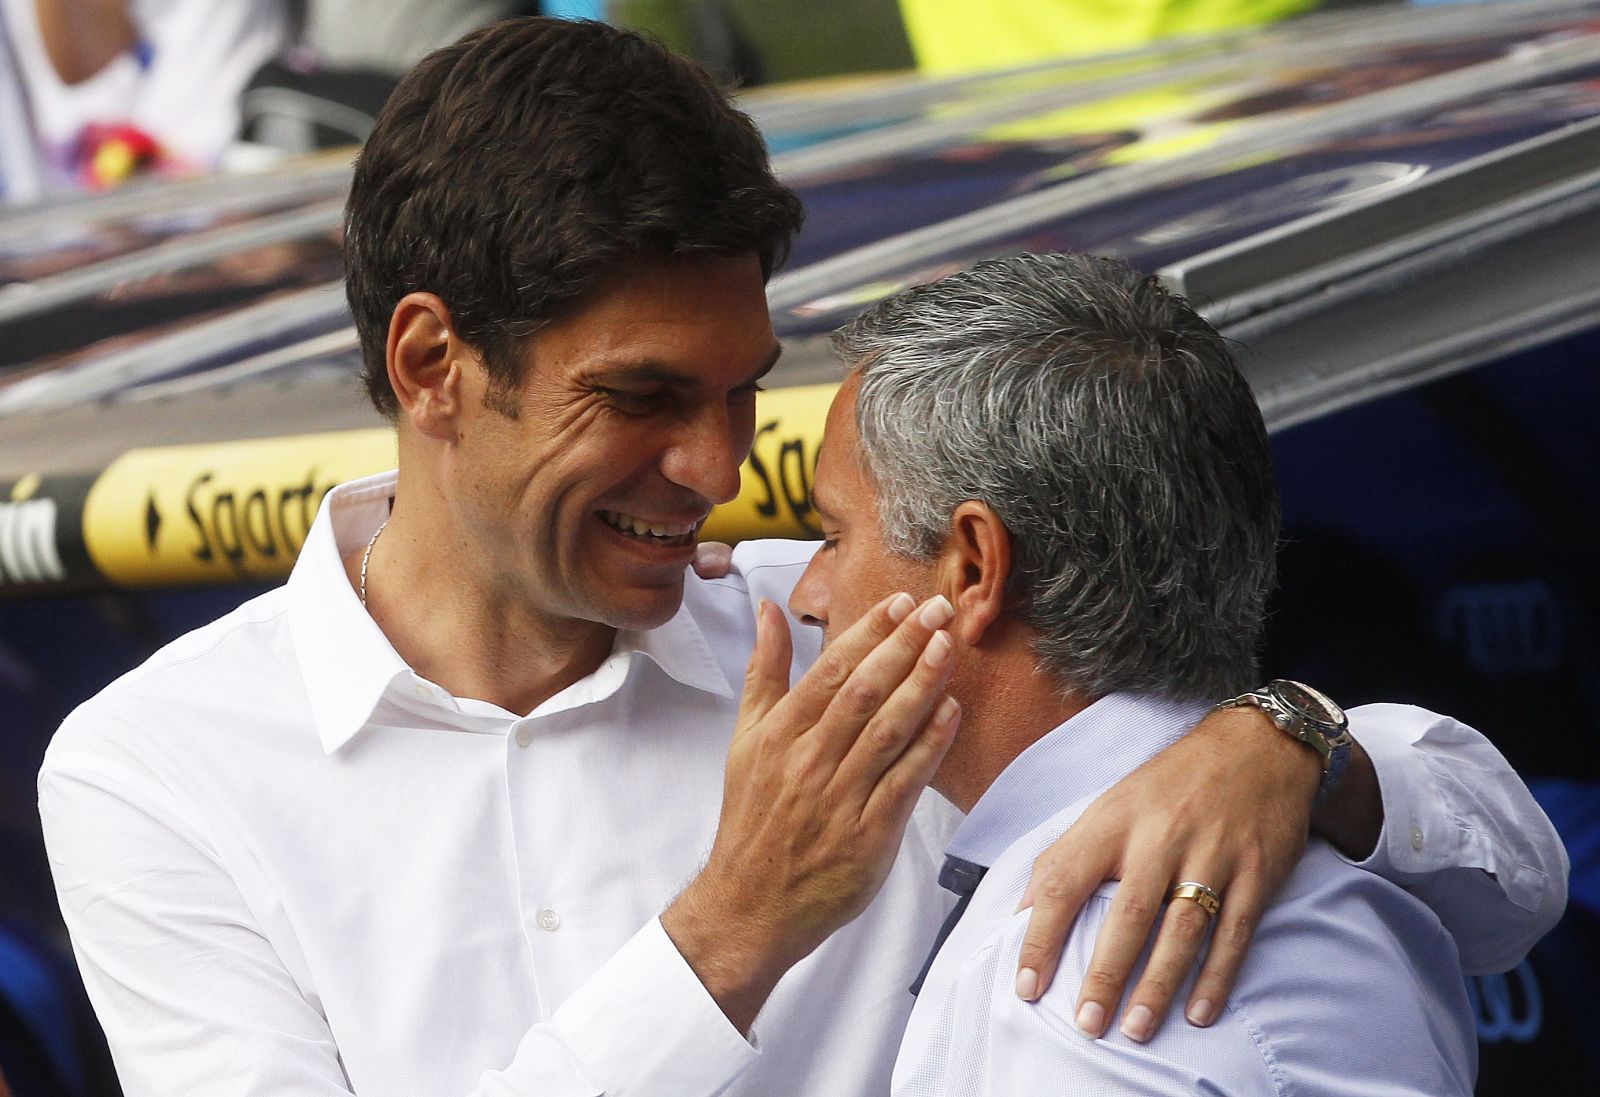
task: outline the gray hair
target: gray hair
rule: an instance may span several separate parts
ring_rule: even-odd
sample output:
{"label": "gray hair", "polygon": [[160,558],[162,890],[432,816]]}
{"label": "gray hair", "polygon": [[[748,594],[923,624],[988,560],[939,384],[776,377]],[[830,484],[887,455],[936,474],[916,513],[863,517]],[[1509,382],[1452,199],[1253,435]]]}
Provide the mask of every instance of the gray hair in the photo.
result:
{"label": "gray hair", "polygon": [[1063,688],[1097,698],[1113,691],[1142,691],[1182,698],[1220,698],[1245,688],[1253,679],[1266,598],[1274,583],[1279,511],[1267,435],[1256,401],[1219,335],[1183,300],[1118,262],[1083,255],[1026,255],[984,262],[934,283],[907,290],[879,304],[835,335],[834,348],[861,375],[856,416],[865,470],[877,490],[884,540],[892,552],[923,561],[934,557],[947,536],[952,512],[964,500],[982,500],[998,514],[1013,538],[1012,608],[1034,631],[1038,662]]}

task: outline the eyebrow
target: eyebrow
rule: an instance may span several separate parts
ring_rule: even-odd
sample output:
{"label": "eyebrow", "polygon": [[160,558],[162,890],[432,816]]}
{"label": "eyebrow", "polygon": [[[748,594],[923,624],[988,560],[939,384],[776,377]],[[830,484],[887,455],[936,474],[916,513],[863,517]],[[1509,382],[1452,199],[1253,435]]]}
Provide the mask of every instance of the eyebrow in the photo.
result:
{"label": "eyebrow", "polygon": [[831,509],[826,501],[826,493],[818,491],[818,486],[814,482],[810,491],[812,505],[818,515],[832,522],[836,518],[835,512]]}
{"label": "eyebrow", "polygon": [[[692,375],[655,359],[644,359],[634,362],[616,362],[601,367],[591,374],[592,379],[610,381],[624,380],[639,383],[652,383],[681,388],[689,388],[698,383],[699,379]],[[776,366],[782,355],[784,349],[781,343],[777,343],[763,364],[744,381],[742,385],[754,384],[766,377]]]}

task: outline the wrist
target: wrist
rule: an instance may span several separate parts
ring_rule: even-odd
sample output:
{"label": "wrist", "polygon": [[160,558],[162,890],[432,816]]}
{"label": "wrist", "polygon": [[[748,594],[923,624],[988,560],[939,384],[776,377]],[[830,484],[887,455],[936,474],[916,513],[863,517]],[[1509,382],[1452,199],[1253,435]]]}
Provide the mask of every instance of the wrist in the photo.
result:
{"label": "wrist", "polygon": [[1262,687],[1220,702],[1214,710],[1225,711],[1240,708],[1252,708],[1265,715],[1284,736],[1302,745],[1315,755],[1321,767],[1321,777],[1312,807],[1323,805],[1337,786],[1345,771],[1352,744],[1347,717],[1342,708],[1321,692],[1300,682],[1286,679],[1274,679]]}
{"label": "wrist", "polygon": [[661,915],[662,928],[711,997],[738,1031],[747,1034],[762,1006],[790,964],[783,961],[776,942],[766,942],[756,919],[736,913],[737,908],[703,872]]}
{"label": "wrist", "polygon": [[1282,733],[1271,718],[1254,707],[1218,708],[1212,711],[1190,734],[1210,736],[1214,741],[1210,749],[1219,756],[1236,759],[1255,759],[1264,772],[1272,774],[1271,785],[1280,794],[1304,805],[1304,810],[1309,813],[1323,778],[1322,762],[1315,753]]}
{"label": "wrist", "polygon": [[1353,744],[1346,772],[1332,793],[1314,807],[1311,819],[1312,830],[1333,844],[1344,856],[1357,863],[1367,860],[1373,855],[1381,837],[1384,817],[1381,791],[1374,766],[1364,749],[1358,742]]}

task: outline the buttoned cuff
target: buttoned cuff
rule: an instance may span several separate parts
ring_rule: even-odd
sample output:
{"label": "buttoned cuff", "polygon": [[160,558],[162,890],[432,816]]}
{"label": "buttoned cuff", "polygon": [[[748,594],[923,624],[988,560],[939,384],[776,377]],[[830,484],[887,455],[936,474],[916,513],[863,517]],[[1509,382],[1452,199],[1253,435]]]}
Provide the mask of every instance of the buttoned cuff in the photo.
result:
{"label": "buttoned cuff", "polygon": [[[1497,848],[1489,833],[1464,821],[1452,806],[1451,789],[1441,786],[1442,775],[1435,773],[1421,745],[1435,726],[1449,719],[1416,707],[1384,704],[1364,706],[1352,712],[1352,734],[1367,752],[1377,776],[1384,813],[1382,829],[1373,854],[1357,865],[1405,887],[1447,869],[1476,869],[1495,875],[1506,898],[1526,911],[1538,911],[1546,885],[1545,874]],[[1457,725],[1453,721],[1437,730],[1444,731]]]}
{"label": "buttoned cuff", "polygon": [[[1374,854],[1357,865],[1405,887],[1448,869],[1473,869],[1492,874],[1505,898],[1527,912],[1540,911],[1550,885],[1546,874],[1495,840],[1495,781],[1518,779],[1496,754],[1505,776],[1463,750],[1473,742],[1487,742],[1449,718],[1412,706],[1382,704],[1365,706],[1352,712],[1352,733],[1368,753],[1378,779],[1385,818]],[[1431,761],[1423,742],[1433,742],[1438,761]],[[1503,807],[1508,824],[1516,821],[1513,806]],[[1356,713],[1363,714],[1361,729],[1356,728]],[[1459,773],[1442,768],[1452,762]]]}
{"label": "buttoned cuff", "polygon": [[550,1022],[584,1070],[608,1097],[703,1097],[721,1094],[760,1054],[729,1021],[667,935],[658,918],[640,930],[556,1011]]}
{"label": "buttoned cuff", "polygon": [[1383,810],[1382,829],[1372,854],[1356,865],[1399,884],[1414,878],[1457,864],[1460,829],[1442,806],[1422,753],[1415,748],[1426,731],[1426,720],[1396,718],[1409,713],[1399,706],[1365,706],[1351,711],[1351,733],[1368,755],[1378,780]]}

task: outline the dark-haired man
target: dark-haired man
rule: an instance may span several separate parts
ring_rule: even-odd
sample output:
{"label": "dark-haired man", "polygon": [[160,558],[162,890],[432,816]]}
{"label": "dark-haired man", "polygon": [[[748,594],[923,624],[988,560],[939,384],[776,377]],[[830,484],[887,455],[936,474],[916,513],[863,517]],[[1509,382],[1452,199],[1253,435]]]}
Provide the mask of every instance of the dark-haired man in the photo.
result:
{"label": "dark-haired man", "polygon": [[[755,389],[778,355],[763,290],[800,219],[795,198],[772,178],[758,134],[699,70],[640,38],[599,25],[522,20],[491,27],[425,59],[393,96],[357,165],[347,221],[349,291],[374,399],[397,423],[400,469],[331,492],[287,585],[171,645],[68,718],[41,771],[41,806],[66,920],[128,1094],[826,1094],[882,1092],[911,1000],[905,990],[947,908],[928,878],[953,817],[919,792],[949,743],[958,714],[941,696],[950,671],[947,605],[885,597],[789,691],[788,676],[816,659],[816,640],[790,634],[764,599],[785,600],[811,550],[788,542],[741,547],[730,576],[707,582],[686,574],[700,520],[733,492],[752,439]],[[1297,745],[1269,738],[1255,763],[1235,765],[1229,742],[1263,742],[1260,714],[1224,717],[1171,772],[1131,784],[1139,811],[1108,807],[1103,828],[1119,836],[1049,879],[1040,956],[1054,956],[1080,879],[1121,857],[1161,893],[1179,869],[1205,870],[1244,915],[1302,843],[1316,769]],[[1133,910],[1112,946],[1099,996],[1111,1004],[1150,924]],[[1197,815],[1170,791],[1235,771],[1228,811]],[[1502,897],[1488,915],[1495,941],[1515,951],[1528,922]],[[1239,956],[1215,948],[1202,977],[1222,996]],[[1416,772],[1417,754],[1391,738],[1391,773]],[[1176,811],[1143,810],[1142,798],[1177,800]],[[1160,987],[1140,986],[1134,999],[1161,1005]],[[1376,805],[1349,818],[1376,832]]]}
{"label": "dark-haired man", "polygon": [[[1472,1093],[1477,1047],[1455,943],[1423,903],[1314,841],[1266,912],[1241,981],[1209,1031],[1170,1025],[1149,1040],[1082,1040],[1073,1014],[1096,934],[1113,903],[1114,885],[1092,898],[1079,916],[1054,986],[1034,1003],[1020,1002],[1010,986],[1025,932],[1017,909],[1035,857],[1067,830],[1095,796],[1190,730],[1219,695],[1269,707],[1338,751],[1344,715],[1314,691],[1287,681],[1250,694],[1274,567],[1279,512],[1266,430],[1252,393],[1216,332],[1181,300],[1120,263],[1081,255],[1029,255],[989,261],[887,300],[841,331],[836,344],[852,370],[831,410],[814,487],[827,542],[794,592],[793,611],[833,635],[853,623],[873,599],[894,590],[943,595],[955,606],[952,691],[965,719],[931,784],[968,814],[949,846],[940,880],[965,898],[922,984],[893,1080],[903,1097],[1038,1093],[1413,1094],[1422,1097]],[[1227,902],[1200,876],[1173,889],[1171,905],[1201,927]],[[1425,730],[1439,718],[1392,705],[1383,718]]]}

